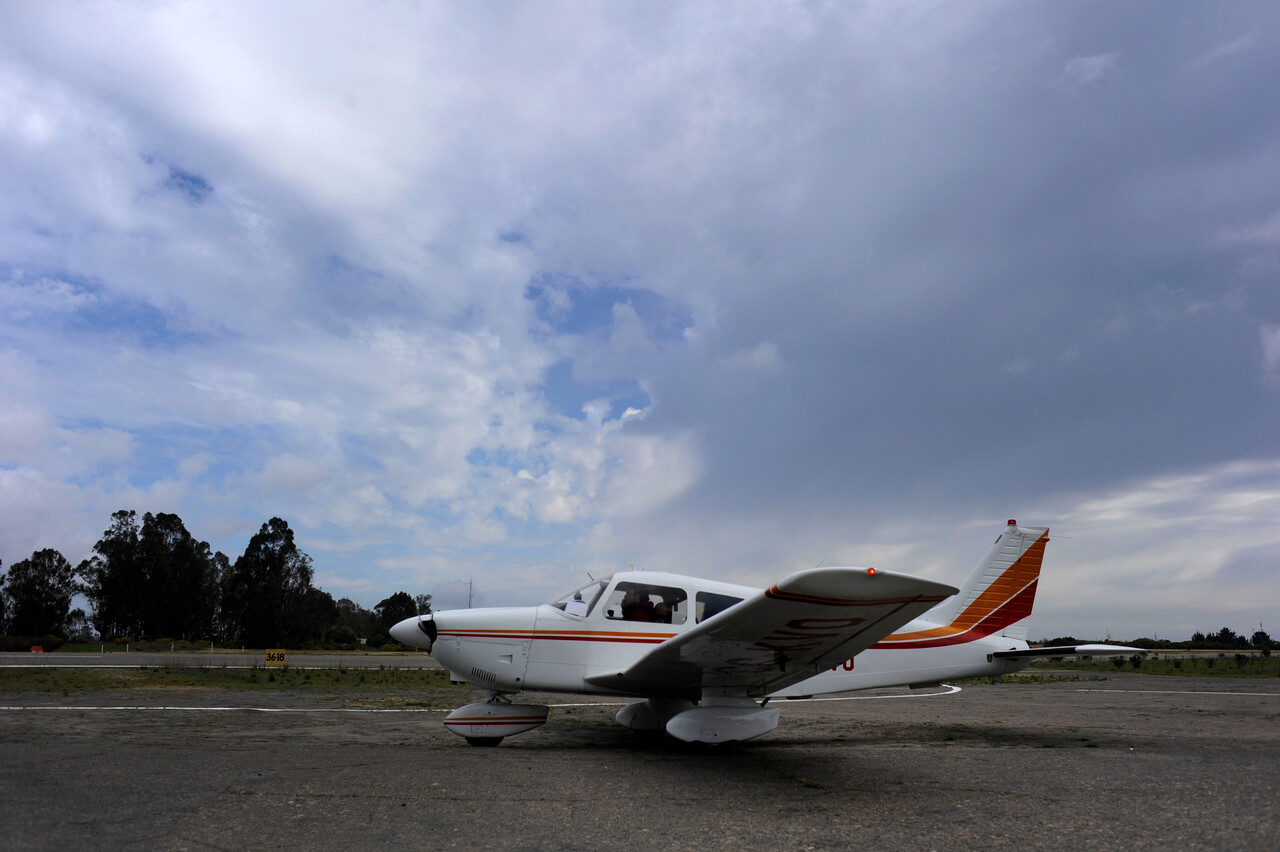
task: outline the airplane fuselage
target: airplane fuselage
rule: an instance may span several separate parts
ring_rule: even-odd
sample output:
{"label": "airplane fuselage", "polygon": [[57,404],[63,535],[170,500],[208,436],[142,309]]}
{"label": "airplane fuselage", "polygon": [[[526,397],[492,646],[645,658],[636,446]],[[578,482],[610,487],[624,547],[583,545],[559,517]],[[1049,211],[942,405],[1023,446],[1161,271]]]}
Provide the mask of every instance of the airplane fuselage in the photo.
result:
{"label": "airplane fuselage", "polygon": [[768,700],[886,687],[931,685],[962,678],[1000,675],[1023,669],[1034,656],[1077,655],[1134,651],[1117,645],[1076,645],[1031,649],[1025,640],[1049,529],[1021,526],[1011,519],[961,587],[873,568],[821,567],[792,573],[765,590],[660,572],[625,572],[591,582],[551,603],[529,607],[447,611],[402,621],[391,630],[396,640],[431,650],[457,681],[469,682],[488,693],[488,700],[459,708],[445,718],[445,726],[474,745],[489,745],[546,723],[548,706],[512,703],[508,696],[525,690],[640,697],[617,714],[618,723],[638,731],[664,731],[682,741],[714,744],[752,739],[776,728],[780,711]]}
{"label": "airplane fuselage", "polygon": [[[540,606],[443,611],[432,615],[436,636],[431,642],[412,619],[397,626],[394,636],[403,642],[429,648],[455,679],[497,694],[531,691],[699,699],[685,684],[666,691],[659,685],[640,691],[613,688],[590,679],[599,674],[625,670],[655,647],[715,615],[699,604],[704,600],[737,601],[759,593],[759,589],[658,572],[623,572],[602,583],[586,615],[571,614],[569,599]],[[951,679],[1004,674],[1024,668],[1027,661],[991,659],[991,652],[1025,648],[1027,643],[1002,636],[980,637],[959,642],[938,634],[945,626],[929,620],[925,614],[853,658],[781,690],[756,696],[794,697],[893,686],[930,684]],[[637,621],[622,617],[620,585],[650,588],[679,601],[665,621]],[[825,630],[827,625],[799,623],[784,636],[772,638],[770,648],[806,643],[806,630]],[[901,637],[928,637],[911,641],[894,641]]]}

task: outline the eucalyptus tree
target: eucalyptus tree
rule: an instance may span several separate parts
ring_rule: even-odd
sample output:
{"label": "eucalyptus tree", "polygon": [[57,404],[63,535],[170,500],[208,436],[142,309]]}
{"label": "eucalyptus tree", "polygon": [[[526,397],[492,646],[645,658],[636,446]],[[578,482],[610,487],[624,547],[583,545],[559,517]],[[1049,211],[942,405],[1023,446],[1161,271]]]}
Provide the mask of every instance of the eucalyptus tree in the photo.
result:
{"label": "eucalyptus tree", "polygon": [[175,513],[146,513],[139,525],[136,510],[120,510],[112,515],[112,524],[95,546],[93,556],[81,563],[78,570],[85,583],[85,593],[93,609],[92,623],[103,636],[126,636],[142,639],[171,638],[193,640],[212,637],[216,630],[220,600],[218,584],[220,568],[226,564],[226,556],[212,553],[208,543],[196,540]]}
{"label": "eucalyptus tree", "polygon": [[249,647],[274,647],[287,646],[309,638],[308,607],[313,571],[311,558],[297,547],[293,532],[284,520],[276,517],[263,524],[242,555],[236,559],[223,583],[223,613],[227,631]]}
{"label": "eucalyptus tree", "polygon": [[72,597],[80,590],[72,566],[61,553],[53,549],[44,549],[33,553],[31,557],[13,564],[0,579],[7,610],[8,632],[16,636],[36,636],[55,635],[65,637]]}
{"label": "eucalyptus tree", "polygon": [[139,554],[140,529],[136,510],[120,510],[112,514],[112,523],[93,548],[93,554],[76,568],[84,584],[84,593],[94,611],[91,620],[95,629],[105,638],[124,636],[135,637],[143,635],[149,598],[146,575]]}

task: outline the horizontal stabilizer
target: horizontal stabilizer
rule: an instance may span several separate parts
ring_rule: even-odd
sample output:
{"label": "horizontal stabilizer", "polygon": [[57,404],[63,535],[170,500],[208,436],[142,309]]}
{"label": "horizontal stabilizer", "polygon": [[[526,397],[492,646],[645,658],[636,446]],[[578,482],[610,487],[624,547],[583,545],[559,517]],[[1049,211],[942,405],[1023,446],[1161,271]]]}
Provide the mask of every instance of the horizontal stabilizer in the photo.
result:
{"label": "horizontal stabilizer", "polygon": [[1072,645],[1056,646],[994,652],[992,656],[996,659],[1015,659],[1035,657],[1090,656],[1102,656],[1132,653],[1144,653],[1146,650],[1134,647],[1103,644],[1082,644]]}

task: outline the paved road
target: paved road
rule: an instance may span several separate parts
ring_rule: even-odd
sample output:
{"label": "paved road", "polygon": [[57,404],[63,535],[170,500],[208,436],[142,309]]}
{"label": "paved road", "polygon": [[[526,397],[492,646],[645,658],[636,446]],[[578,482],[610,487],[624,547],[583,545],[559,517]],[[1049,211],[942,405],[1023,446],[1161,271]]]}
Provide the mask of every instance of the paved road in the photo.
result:
{"label": "paved road", "polygon": [[[60,653],[0,653],[0,667],[110,667],[235,668],[264,667],[264,652],[234,653],[220,652],[214,653],[186,652],[171,653],[123,652],[92,654]],[[431,657],[420,653],[382,653],[348,654],[288,652],[287,663],[292,668],[342,669],[362,669],[395,668],[400,669],[438,669],[442,667]]]}
{"label": "paved road", "polygon": [[[729,749],[694,748],[666,738],[640,738],[611,722],[617,706],[556,706],[547,725],[490,749],[474,749],[442,729],[440,713],[414,705],[414,696],[345,692],[180,690],[60,694],[2,693],[0,725],[0,846],[6,849],[239,848],[640,849],[1207,849],[1280,849],[1280,681],[1168,678],[1121,674],[1103,680],[969,686],[955,696],[782,703],[782,724],[773,734]],[[121,707],[236,707],[240,709],[96,710]]]}

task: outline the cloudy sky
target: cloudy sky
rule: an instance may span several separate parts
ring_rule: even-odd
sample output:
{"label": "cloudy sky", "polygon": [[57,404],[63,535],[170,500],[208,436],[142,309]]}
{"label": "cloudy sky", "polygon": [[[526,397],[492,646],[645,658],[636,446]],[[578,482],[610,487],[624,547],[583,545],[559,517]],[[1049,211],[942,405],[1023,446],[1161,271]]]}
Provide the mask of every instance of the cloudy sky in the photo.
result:
{"label": "cloudy sky", "polygon": [[1031,636],[1187,637],[1194,629],[1280,632],[1280,58],[1280,17],[1271,3],[603,3],[58,3],[0,4],[0,557],[6,566],[46,546],[82,560],[119,508],[172,513],[234,560],[268,517],[285,517],[315,562],[317,585],[370,606],[400,588],[453,604],[463,580],[488,604],[532,602],[628,564],[761,584],[818,564],[869,564],[959,583],[1009,517],[1054,529]]}

